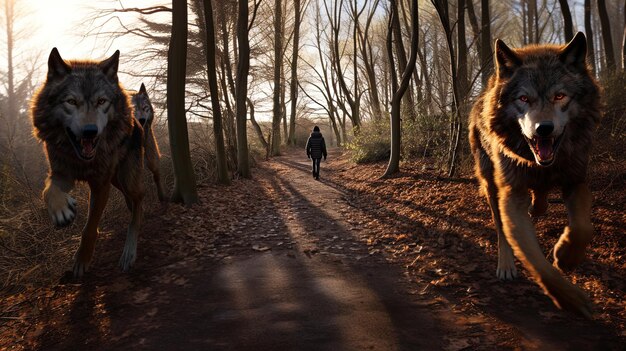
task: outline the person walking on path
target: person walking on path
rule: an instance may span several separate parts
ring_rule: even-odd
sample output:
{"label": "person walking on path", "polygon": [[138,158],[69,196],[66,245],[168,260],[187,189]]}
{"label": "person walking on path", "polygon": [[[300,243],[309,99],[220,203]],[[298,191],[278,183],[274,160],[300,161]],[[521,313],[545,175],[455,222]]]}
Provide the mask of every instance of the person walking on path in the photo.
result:
{"label": "person walking on path", "polygon": [[307,141],[306,147],[307,157],[313,160],[313,177],[317,180],[319,180],[320,164],[322,156],[326,160],[327,156],[327,152],[324,138],[318,126],[315,126]]}

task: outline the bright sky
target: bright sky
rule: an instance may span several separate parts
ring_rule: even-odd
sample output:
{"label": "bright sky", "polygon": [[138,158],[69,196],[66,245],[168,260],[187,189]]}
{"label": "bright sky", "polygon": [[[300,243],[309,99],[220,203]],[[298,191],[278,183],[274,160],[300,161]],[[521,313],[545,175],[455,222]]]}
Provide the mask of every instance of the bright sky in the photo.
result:
{"label": "bright sky", "polygon": [[[16,0],[16,11],[20,16],[19,23],[16,23],[16,29],[24,31],[23,37],[16,44],[16,62],[27,60],[31,57],[38,55],[41,73],[35,80],[40,83],[45,74],[48,55],[53,47],[57,47],[62,57],[66,59],[76,59],[80,58],[103,59],[110,56],[117,50],[121,50],[121,65],[124,65],[124,53],[136,48],[143,43],[130,37],[119,38],[112,42],[109,35],[96,36],[96,30],[105,20],[99,20],[95,22],[92,19],[97,9],[105,9],[118,8],[122,5],[129,7],[137,7],[150,6],[164,1],[146,0],[120,1],[106,0]],[[127,87],[131,88],[138,84],[136,79],[121,73],[120,78]],[[119,14],[119,17],[127,23],[137,14]],[[109,19],[110,28],[118,28],[116,19]],[[1,65],[5,70],[6,62],[3,56]],[[84,35],[91,31],[94,35]]]}

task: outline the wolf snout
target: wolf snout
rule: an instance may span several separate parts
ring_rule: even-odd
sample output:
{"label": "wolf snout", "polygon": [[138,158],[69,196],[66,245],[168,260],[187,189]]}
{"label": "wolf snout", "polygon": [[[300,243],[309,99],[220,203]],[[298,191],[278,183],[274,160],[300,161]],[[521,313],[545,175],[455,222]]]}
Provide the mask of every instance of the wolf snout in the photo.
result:
{"label": "wolf snout", "polygon": [[83,127],[82,132],[82,138],[92,139],[96,137],[98,134],[98,126],[94,124],[88,124]]}
{"label": "wolf snout", "polygon": [[543,137],[549,137],[552,133],[554,130],[554,123],[551,121],[541,121],[543,122],[536,123],[535,126],[535,130],[538,136]]}

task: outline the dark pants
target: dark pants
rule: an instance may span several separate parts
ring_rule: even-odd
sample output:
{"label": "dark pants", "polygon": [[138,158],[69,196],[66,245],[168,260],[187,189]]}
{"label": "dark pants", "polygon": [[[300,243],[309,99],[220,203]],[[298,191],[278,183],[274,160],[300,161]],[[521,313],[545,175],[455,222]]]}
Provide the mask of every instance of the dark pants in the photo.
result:
{"label": "dark pants", "polygon": [[318,178],[319,178],[319,175],[321,158],[312,158],[313,164],[313,177]]}

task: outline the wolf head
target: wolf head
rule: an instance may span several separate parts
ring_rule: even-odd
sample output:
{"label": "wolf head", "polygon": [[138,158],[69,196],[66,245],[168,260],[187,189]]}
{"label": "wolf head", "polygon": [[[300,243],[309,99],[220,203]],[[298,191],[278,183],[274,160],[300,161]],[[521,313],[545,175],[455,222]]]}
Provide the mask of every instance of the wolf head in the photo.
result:
{"label": "wolf head", "polygon": [[144,84],[142,83],[139,91],[132,96],[132,101],[134,109],[134,116],[144,129],[152,123],[154,116],[154,111],[147,92]]}
{"label": "wolf head", "polygon": [[99,62],[85,61],[64,61],[55,47],[49,55],[47,79],[43,89],[46,93],[46,103],[51,113],[44,118],[48,119],[38,127],[58,125],[63,127],[66,135],[79,158],[85,161],[93,159],[97,153],[99,141],[109,122],[116,117],[116,105],[124,96],[120,91],[117,74],[119,62],[119,51],[115,52],[110,58]]}
{"label": "wolf head", "polygon": [[499,111],[490,122],[491,129],[503,137],[511,138],[511,133],[520,133],[534,156],[535,163],[541,166],[551,166],[556,158],[561,144],[567,132],[567,128],[581,113],[583,102],[591,93],[597,100],[598,94],[597,89],[586,65],[586,37],[580,32],[566,45],[542,45],[530,46],[519,49],[512,49],[499,39],[495,43],[495,54],[496,70],[494,82]]}

